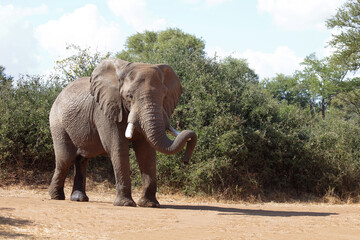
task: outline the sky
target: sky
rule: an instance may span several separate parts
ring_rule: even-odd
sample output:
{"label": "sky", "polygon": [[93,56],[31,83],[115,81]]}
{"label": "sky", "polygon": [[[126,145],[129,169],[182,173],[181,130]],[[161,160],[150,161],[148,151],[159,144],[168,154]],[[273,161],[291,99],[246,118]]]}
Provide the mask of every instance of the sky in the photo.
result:
{"label": "sky", "polygon": [[325,21],[335,14],[338,8],[344,4],[347,0],[172,0],[64,0],[60,1],[50,0],[0,0],[0,65],[6,68],[5,73],[16,78],[23,74],[47,74],[51,72],[57,60],[63,59],[71,53],[66,49],[66,45],[71,43],[83,48],[90,47],[92,51],[116,53],[124,49],[124,43],[129,36],[146,30],[159,31],[169,28],[177,28],[204,40],[208,57],[217,56],[221,58],[229,56],[246,59],[250,67],[259,75],[260,79],[275,77],[278,72],[290,75],[301,68],[300,64],[306,56],[315,53],[320,58],[327,56],[333,51],[326,45],[331,38],[331,30],[326,28]]}

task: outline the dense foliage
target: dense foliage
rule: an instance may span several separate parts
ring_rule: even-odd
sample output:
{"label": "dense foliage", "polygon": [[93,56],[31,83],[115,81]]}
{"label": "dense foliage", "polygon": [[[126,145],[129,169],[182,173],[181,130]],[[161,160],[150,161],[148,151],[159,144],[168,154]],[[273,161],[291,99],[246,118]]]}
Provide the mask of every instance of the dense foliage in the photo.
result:
{"label": "dense foliage", "polygon": [[1,98],[0,105],[0,167],[2,175],[15,170],[21,175],[23,170],[34,170],[39,171],[49,170],[50,165],[52,169],[54,165],[53,158],[53,149],[48,120],[48,115],[52,104],[62,87],[55,82],[42,82],[41,78],[37,76],[23,76],[15,82],[12,78],[6,76],[2,70],[0,77],[0,94]]}
{"label": "dense foliage", "polygon": [[[359,165],[359,150],[360,144],[356,136],[360,129],[353,121],[346,121],[338,111],[327,112],[328,118],[324,119],[325,107],[320,104],[325,101],[329,108],[332,97],[341,91],[340,87],[344,72],[334,67],[330,69],[313,55],[303,61],[308,67],[292,76],[279,75],[277,79],[259,85],[257,75],[248,66],[245,60],[229,58],[221,61],[204,57],[204,44],[200,44],[200,39],[194,42],[194,36],[183,33],[179,30],[173,29],[159,33],[149,32],[139,33],[129,38],[127,48],[117,56],[130,61],[161,62],[171,65],[180,77],[184,88],[184,93],[172,119],[172,124],[181,130],[188,128],[197,132],[199,138],[197,147],[192,160],[192,164],[188,167],[183,166],[180,160],[181,155],[171,156],[159,155],[158,169],[160,185],[183,189],[187,193],[205,192],[211,194],[215,193],[230,196],[244,196],[248,194],[264,194],[275,191],[286,191],[296,194],[306,192],[322,195],[330,190],[342,195],[358,191],[360,178]],[[138,46],[151,46],[150,48]],[[162,47],[166,43],[167,48]]]}
{"label": "dense foliage", "polygon": [[328,28],[336,30],[329,44],[336,49],[335,53],[333,55],[333,61],[337,64],[343,66],[349,70],[354,71],[358,70],[360,66],[360,56],[359,54],[360,50],[359,46],[360,40],[360,4],[358,0],[348,0],[343,7],[339,9],[335,16],[327,20],[326,25],[327,23]]}
{"label": "dense foliage", "polygon": [[[360,191],[360,94],[359,89],[360,83],[358,78],[344,78],[348,69],[329,58],[319,60],[312,54],[303,61],[304,69],[289,77],[279,73],[274,79],[266,79],[260,82],[257,76],[244,59],[226,58],[221,60],[207,57],[204,50],[205,44],[203,40],[177,29],[169,29],[165,31],[138,33],[128,38],[125,49],[115,56],[128,61],[169,64],[180,77],[184,90],[179,103],[171,119],[173,125],[180,131],[186,129],[194,130],[198,135],[198,144],[193,155],[190,165],[183,165],[180,159],[182,154],[167,156],[162,154],[158,155],[158,176],[160,188],[169,188],[173,190],[181,190],[188,194],[206,193],[229,197],[268,196],[272,193],[285,193],[296,197],[306,193],[322,196],[328,192],[335,193],[342,197],[357,196]],[[0,161],[1,171],[4,176],[15,169],[40,170],[53,171],[53,153],[48,124],[48,116],[51,105],[59,91],[69,82],[78,77],[89,75],[96,64],[106,56],[99,53],[91,54],[89,50],[71,46],[77,52],[72,56],[57,63],[57,70],[61,73],[60,77],[45,80],[35,76],[26,76],[15,81],[4,73],[4,68],[0,67],[0,112]],[[132,158],[131,167],[134,185],[141,185],[140,176],[136,161]],[[98,161],[90,166],[90,171],[96,171],[100,168],[111,168],[108,161]]]}

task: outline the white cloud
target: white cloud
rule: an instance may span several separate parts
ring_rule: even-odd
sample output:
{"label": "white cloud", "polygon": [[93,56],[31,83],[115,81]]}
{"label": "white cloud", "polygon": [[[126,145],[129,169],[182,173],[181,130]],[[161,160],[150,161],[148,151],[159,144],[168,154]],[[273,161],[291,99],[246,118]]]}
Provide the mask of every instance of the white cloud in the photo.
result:
{"label": "white cloud", "polygon": [[36,41],[33,35],[34,28],[32,24],[28,19],[29,17],[41,14],[46,13],[48,9],[45,4],[38,7],[30,8],[24,8],[16,7],[11,4],[7,5],[0,5],[0,28],[0,64],[6,68],[6,73],[12,76],[17,77],[19,73],[34,73],[38,64],[37,57],[38,51]]}
{"label": "white cloud", "polygon": [[121,34],[120,28],[116,23],[107,21],[100,15],[96,6],[92,4],[89,4],[75,10],[69,14],[65,14],[57,20],[51,20],[41,25],[36,28],[35,35],[42,47],[56,57],[62,57],[66,56],[66,44],[71,43],[84,47],[91,47],[91,48],[102,52],[120,50],[121,44],[125,38]]}
{"label": "white cloud", "polygon": [[233,0],[205,0],[206,5],[210,6],[214,6],[222,4],[225,2],[230,2]]}
{"label": "white cloud", "polygon": [[201,3],[203,3],[204,2],[206,6],[213,7],[211,6],[216,6],[222,4],[226,2],[230,2],[233,0],[183,0],[184,2],[192,4]]}
{"label": "white cloud", "polygon": [[282,73],[288,75],[293,74],[295,70],[301,69],[300,63],[304,60],[296,55],[295,52],[286,46],[278,46],[273,53],[266,53],[257,51],[249,50],[246,51],[240,55],[243,58],[247,59],[251,68],[255,69],[256,73],[262,78],[273,77],[278,73]]}
{"label": "white cloud", "polygon": [[260,79],[269,78],[275,77],[277,73],[282,73],[288,75],[293,74],[295,70],[300,70],[301,68],[300,63],[304,60],[297,56],[293,50],[286,46],[278,46],[273,53],[268,53],[264,52],[256,51],[249,49],[242,53],[232,52],[233,53],[227,52],[218,47],[212,48],[207,51],[209,56],[214,56],[214,53],[221,58],[232,56],[232,57],[246,59],[249,64],[250,68],[255,70],[256,74],[259,74]]}
{"label": "white cloud", "polygon": [[304,30],[313,29],[318,30],[325,29],[325,21],[329,18],[336,13],[337,8],[341,7],[341,5],[347,0],[258,0],[257,8],[259,13],[267,12],[271,15],[275,24],[282,28],[294,30]]}
{"label": "white cloud", "polygon": [[125,0],[108,0],[107,2],[110,9],[115,15],[124,19],[126,23],[132,26],[136,31],[141,32],[145,30],[152,30],[154,31],[162,29],[167,25],[165,19],[154,16],[147,8],[145,0],[131,0],[133,1]]}

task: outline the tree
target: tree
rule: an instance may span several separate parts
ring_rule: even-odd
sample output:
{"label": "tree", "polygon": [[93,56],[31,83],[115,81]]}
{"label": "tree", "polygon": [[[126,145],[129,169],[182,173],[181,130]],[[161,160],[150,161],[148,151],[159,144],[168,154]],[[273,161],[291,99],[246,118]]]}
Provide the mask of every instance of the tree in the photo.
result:
{"label": "tree", "polygon": [[328,44],[336,49],[332,59],[335,63],[343,66],[347,69],[353,71],[357,71],[360,67],[360,2],[357,0],[350,0],[344,4],[332,18],[328,19],[326,23],[328,28],[336,30]]}
{"label": "tree", "polygon": [[261,84],[270,94],[280,102],[285,101],[289,104],[298,104],[302,107],[307,107],[310,102],[310,97],[308,91],[302,88],[299,82],[299,78],[295,75],[289,76],[282,74],[277,74],[277,76],[271,79],[264,79]]}
{"label": "tree", "polygon": [[0,85],[1,89],[0,87],[1,92],[4,88],[11,86],[13,78],[11,76],[7,76],[5,73],[5,68],[2,66],[0,66]]}
{"label": "tree", "polygon": [[69,51],[73,51],[72,55],[64,59],[57,61],[56,64],[55,70],[59,73],[58,77],[64,80],[64,84],[71,82],[76,79],[81,77],[90,76],[94,68],[104,59],[110,56],[110,53],[103,54],[98,52],[92,53],[90,52],[90,48],[83,49],[79,46],[72,44],[70,44],[65,48]]}
{"label": "tree", "polygon": [[328,58],[321,59],[317,59],[316,54],[311,54],[305,58],[301,65],[305,66],[304,70],[297,72],[301,86],[311,97],[310,107],[314,107],[319,102],[321,111],[323,119],[325,117],[325,112],[326,108],[330,103],[332,97],[336,94],[342,91],[341,86],[347,71],[337,65],[331,64]]}
{"label": "tree", "polygon": [[234,81],[238,83],[242,82],[244,83],[245,82],[258,83],[259,79],[258,75],[256,74],[254,70],[250,69],[248,63],[245,59],[239,59],[231,57],[227,57],[222,61],[220,62],[220,66],[223,70],[228,81]]}
{"label": "tree", "polygon": [[355,78],[348,82],[349,87],[347,88],[350,90],[340,93],[334,97],[333,103],[335,107],[341,110],[344,115],[345,119],[352,119],[356,120],[359,125],[360,123],[360,78]]}
{"label": "tree", "polygon": [[125,49],[116,55],[118,58],[129,61],[153,63],[166,62],[176,68],[177,61],[185,55],[190,60],[200,57],[200,58],[204,58],[205,54],[204,47],[205,49],[205,44],[203,40],[198,38],[193,35],[185,33],[178,29],[169,29],[159,32],[146,31],[143,33],[138,33],[128,38],[125,45]]}

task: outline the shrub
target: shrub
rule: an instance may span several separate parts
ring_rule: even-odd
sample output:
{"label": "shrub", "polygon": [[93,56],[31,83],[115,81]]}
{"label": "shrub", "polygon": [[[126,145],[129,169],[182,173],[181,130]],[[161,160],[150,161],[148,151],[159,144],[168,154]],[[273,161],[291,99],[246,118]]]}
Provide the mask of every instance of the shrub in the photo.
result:
{"label": "shrub", "polygon": [[42,78],[35,76],[23,76],[13,84],[3,85],[1,91],[1,95],[0,108],[2,113],[0,116],[0,161],[1,169],[12,169],[15,165],[18,170],[26,169],[29,170],[48,170],[54,167],[52,142],[50,134],[48,117],[52,103],[60,91],[63,86],[50,82],[42,82]]}

